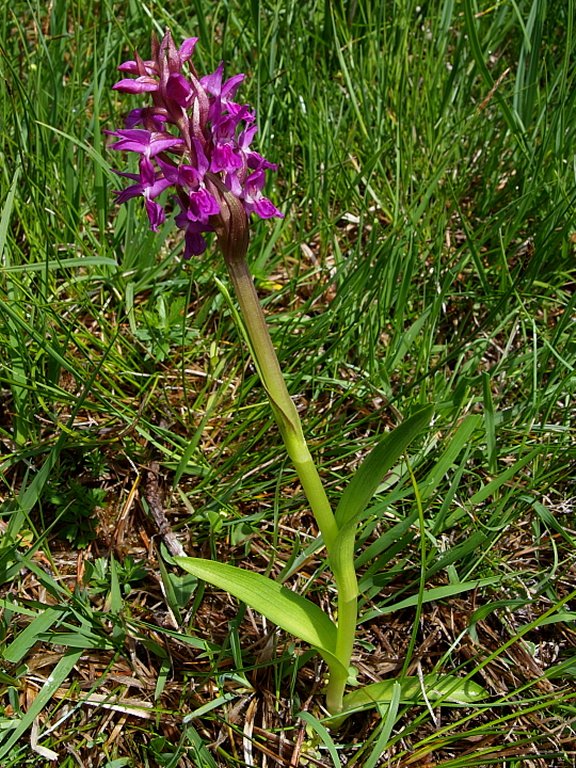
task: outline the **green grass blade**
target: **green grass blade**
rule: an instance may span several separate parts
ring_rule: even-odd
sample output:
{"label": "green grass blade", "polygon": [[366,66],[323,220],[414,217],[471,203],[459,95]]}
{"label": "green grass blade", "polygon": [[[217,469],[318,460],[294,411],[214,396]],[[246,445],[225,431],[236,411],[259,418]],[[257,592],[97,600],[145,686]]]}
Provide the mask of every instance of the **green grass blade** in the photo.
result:
{"label": "green grass blade", "polygon": [[482,50],[477,30],[477,26],[472,3],[466,2],[464,5],[464,15],[467,31],[472,52],[476,65],[486,84],[498,102],[510,130],[516,139],[524,154],[528,154],[523,133],[523,128],[518,118],[510,108],[507,102],[500,94],[498,90],[495,86],[494,80],[486,63],[485,59],[487,58]]}
{"label": "green grass blade", "polygon": [[481,503],[498,491],[503,485],[509,482],[518,475],[520,469],[521,469],[533,460],[539,454],[539,449],[535,448],[522,458],[509,467],[493,480],[488,483],[482,488],[474,494],[470,500],[470,503],[475,504]]}
{"label": "green grass blade", "polygon": [[0,258],[4,266],[8,265],[8,261],[4,256],[4,251],[6,239],[14,204],[14,200],[18,185],[21,169],[19,165],[16,170],[7,196],[4,203],[0,217]]}
{"label": "green grass blade", "polygon": [[478,414],[468,414],[458,426],[445,449],[439,457],[423,482],[422,481],[420,491],[422,499],[426,499],[433,494],[442,480],[454,464],[459,454],[468,444],[474,432],[482,421],[482,417]]}
{"label": "green grass blade", "polygon": [[484,408],[484,420],[486,436],[487,450],[487,459],[489,470],[492,474],[497,473],[497,445],[496,422],[496,416],[491,387],[491,377],[485,372],[482,373],[482,381]]}
{"label": "green grass blade", "polygon": [[376,768],[377,764],[385,750],[386,745],[390,738],[398,716],[398,709],[401,702],[402,692],[402,687],[399,682],[395,681],[392,688],[390,699],[385,705],[379,704],[378,707],[382,712],[384,719],[382,725],[381,731],[371,752],[364,764],[364,768]]}
{"label": "green grass blade", "polygon": [[17,723],[14,729],[4,734],[4,738],[0,737],[0,762],[8,755],[11,749],[31,726],[58,689],[65,684],[66,680],[85,651],[83,650],[72,652],[67,652],[59,661],[25,713]]}
{"label": "green grass blade", "polygon": [[326,748],[331,758],[334,768],[342,768],[342,764],[340,760],[336,746],[332,737],[324,725],[315,717],[311,713],[306,711],[299,712],[299,717],[307,723],[316,733]]}
{"label": "green grass blade", "polygon": [[[486,577],[486,578],[451,584],[426,590],[422,596],[422,604],[447,598],[482,587],[494,585],[501,580],[499,577]],[[419,595],[414,595],[404,600],[369,611],[362,616],[361,621],[366,622],[376,617],[395,612],[407,608],[413,607],[417,605],[419,601]],[[362,591],[362,582],[360,587]]]}
{"label": "green grass blade", "polygon": [[36,617],[12,642],[5,650],[2,655],[5,660],[15,664],[20,662],[28,652],[33,645],[38,642],[39,635],[46,632],[61,617],[62,613],[60,609],[52,607],[45,607]]}

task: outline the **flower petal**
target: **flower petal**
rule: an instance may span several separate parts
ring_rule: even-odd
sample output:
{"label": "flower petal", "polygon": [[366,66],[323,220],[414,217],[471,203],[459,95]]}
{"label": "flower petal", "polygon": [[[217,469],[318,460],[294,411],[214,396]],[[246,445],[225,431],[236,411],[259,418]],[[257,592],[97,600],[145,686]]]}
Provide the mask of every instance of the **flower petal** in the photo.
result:
{"label": "flower petal", "polygon": [[145,207],[150,223],[150,227],[152,231],[157,231],[160,224],[162,224],[165,220],[165,212],[163,207],[157,203],[145,197]]}
{"label": "flower petal", "polygon": [[221,92],[224,62],[220,62],[217,68],[213,73],[204,76],[200,78],[200,83],[207,93],[213,96],[219,97]]}
{"label": "flower petal", "polygon": [[158,90],[158,82],[153,78],[146,76],[142,76],[135,79],[123,79],[112,86],[112,89],[127,93],[138,94],[148,92],[153,92]]}
{"label": "flower petal", "polygon": [[178,51],[178,53],[182,62],[183,63],[189,60],[193,54],[196,44],[199,38],[195,37],[191,37],[184,40]]}
{"label": "flower petal", "polygon": [[183,108],[187,108],[191,101],[193,96],[193,91],[191,86],[187,79],[182,75],[177,73],[173,73],[169,75],[166,87],[166,95],[170,98],[177,102],[177,104]]}

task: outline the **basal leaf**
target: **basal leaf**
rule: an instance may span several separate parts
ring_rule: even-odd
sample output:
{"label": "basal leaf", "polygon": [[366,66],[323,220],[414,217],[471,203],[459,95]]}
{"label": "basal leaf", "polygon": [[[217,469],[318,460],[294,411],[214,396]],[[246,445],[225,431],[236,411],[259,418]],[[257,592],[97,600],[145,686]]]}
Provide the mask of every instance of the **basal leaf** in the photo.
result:
{"label": "basal leaf", "polygon": [[440,675],[433,673],[424,676],[423,685],[418,677],[409,677],[402,680],[388,680],[359,688],[346,695],[343,700],[343,707],[345,712],[390,702],[394,694],[394,687],[396,683],[400,683],[401,687],[400,699],[402,703],[424,703],[425,699],[434,703],[441,699],[445,703],[449,704],[470,705],[482,700],[488,695],[484,688],[469,680],[463,680],[453,675]]}
{"label": "basal leaf", "polygon": [[352,479],[343,493],[335,513],[336,521],[339,527],[345,523],[357,518],[364,510],[380,484],[387,471],[392,468],[411,442],[416,438],[429,423],[433,412],[433,406],[426,406],[414,413],[388,434],[374,447],[355,473]]}
{"label": "basal leaf", "polygon": [[198,558],[174,557],[174,561],[189,573],[229,593],[256,610],[282,629],[317,649],[331,667],[340,664],[335,655],[337,627],[326,614],[314,603],[280,584],[260,574],[227,564]]}
{"label": "basal leaf", "polygon": [[[487,696],[487,692],[479,685],[468,680],[464,681],[454,675],[444,675],[430,674],[424,676],[424,691],[419,678],[415,677],[406,678],[400,682],[402,688],[401,693],[401,702],[408,703],[424,703],[424,694],[429,701],[435,702],[439,699],[443,699],[447,703],[464,705],[476,703]],[[379,683],[375,683],[356,690],[344,697],[344,706],[346,710],[378,702],[384,703],[390,700],[393,694],[395,680],[387,680]]]}

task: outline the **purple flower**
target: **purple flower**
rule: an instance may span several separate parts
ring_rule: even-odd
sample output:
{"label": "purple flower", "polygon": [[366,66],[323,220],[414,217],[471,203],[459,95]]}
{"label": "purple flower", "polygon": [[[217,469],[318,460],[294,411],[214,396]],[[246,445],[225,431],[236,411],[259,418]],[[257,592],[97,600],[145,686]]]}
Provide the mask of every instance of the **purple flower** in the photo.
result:
{"label": "purple flower", "polygon": [[126,128],[134,128],[139,125],[141,125],[150,130],[160,132],[164,132],[166,125],[166,115],[162,114],[160,110],[156,110],[147,106],[146,108],[136,109],[132,110],[125,118],[125,124]]}
{"label": "purple flower", "polygon": [[171,149],[184,143],[182,139],[173,136],[164,132],[152,132],[145,129],[125,129],[127,130],[108,131],[109,135],[119,136],[120,140],[110,145],[112,149],[137,152],[149,158]]}
{"label": "purple flower", "polygon": [[138,54],[118,67],[120,71],[131,76],[120,80],[112,88],[123,93],[148,95],[151,101],[148,105],[131,110],[126,117],[124,129],[107,132],[117,139],[110,145],[113,150],[132,152],[139,156],[139,173],[118,172],[118,175],[131,179],[134,183],[117,194],[117,201],[121,204],[136,196],[143,196],[151,228],[155,231],[165,219],[164,207],[155,199],[171,187],[179,210],[174,218],[177,226],[184,231],[185,258],[202,253],[206,249],[205,232],[221,231],[224,222],[222,195],[231,194],[238,198],[247,216],[253,213],[263,218],[284,216],[262,193],[265,183],[265,171],[277,168],[249,147],[257,131],[254,110],[233,100],[244,78],[242,73],[223,81],[224,69],[222,62],[212,74],[199,76],[190,61],[198,38],[187,38],[177,50],[168,30],[162,40],[152,39],[152,59],[143,61]]}
{"label": "purple flower", "polygon": [[149,218],[151,229],[157,232],[158,226],[165,221],[165,213],[163,207],[153,200],[167,188],[172,183],[156,171],[148,158],[142,157],[139,164],[140,174],[117,172],[121,176],[133,179],[136,183],[117,193],[117,202],[122,203],[132,198],[140,195],[144,197],[146,211]]}
{"label": "purple flower", "polygon": [[245,209],[248,213],[255,212],[262,218],[282,217],[281,212],[274,206],[270,200],[261,194],[265,179],[263,170],[257,170],[246,179],[242,194]]}

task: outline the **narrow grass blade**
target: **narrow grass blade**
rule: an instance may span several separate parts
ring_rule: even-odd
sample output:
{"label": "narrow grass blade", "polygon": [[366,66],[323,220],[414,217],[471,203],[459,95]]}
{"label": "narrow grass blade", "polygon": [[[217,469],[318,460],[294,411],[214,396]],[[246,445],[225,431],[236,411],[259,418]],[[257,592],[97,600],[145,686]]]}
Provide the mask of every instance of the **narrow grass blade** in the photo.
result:
{"label": "narrow grass blade", "polygon": [[495,85],[494,81],[485,60],[485,55],[482,50],[478,36],[476,22],[472,3],[464,3],[464,14],[466,29],[468,34],[471,50],[478,69],[487,86],[493,94],[499,105],[505,120],[523,152],[528,155],[526,144],[522,128],[517,116],[512,111],[507,102],[501,95]]}
{"label": "narrow grass blade", "polygon": [[[483,587],[493,585],[501,581],[501,577],[495,576],[455,584],[451,584],[426,590],[422,596],[422,603],[428,603],[434,601],[445,599],[451,596]],[[377,617],[417,605],[419,600],[419,595],[417,594],[392,605],[388,605],[374,610],[369,611],[362,615],[361,622],[365,622]]]}
{"label": "narrow grass blade", "polygon": [[10,644],[2,654],[5,661],[12,663],[19,663],[25,656],[33,645],[38,642],[39,635],[49,630],[56,621],[63,615],[60,609],[48,606],[39,613],[36,617]]}
{"label": "narrow grass blade", "polygon": [[[3,266],[2,271],[7,274],[29,273],[79,268],[84,268],[95,266],[105,266],[116,270],[118,266],[116,261],[110,257],[102,256],[88,256],[82,257],[55,259],[33,263],[29,263],[10,266]],[[1,231],[0,232],[0,253],[2,252]]]}
{"label": "narrow grass blade", "polygon": [[203,738],[193,726],[187,725],[185,729],[185,735],[192,747],[194,757],[198,768],[218,768],[217,763],[211,755]]}
{"label": "narrow grass blade", "polygon": [[39,715],[55,693],[65,682],[85,650],[83,649],[72,653],[68,652],[62,657],[25,713],[12,731],[4,734],[5,739],[0,739],[0,762],[8,755],[13,746],[17,743]]}
{"label": "narrow grass blade", "polygon": [[470,442],[471,437],[478,428],[482,421],[482,417],[478,414],[468,414],[462,421],[451,437],[449,443],[440,456],[426,477],[421,484],[420,493],[423,501],[431,496],[454,463],[460,453]]}
{"label": "narrow grass blade", "polygon": [[489,470],[493,475],[497,470],[497,448],[496,425],[496,414],[491,389],[491,380],[490,376],[487,372],[483,372],[482,375],[483,400],[484,404],[484,418],[487,446],[487,457]]}
{"label": "narrow grass blade", "polygon": [[326,727],[315,717],[310,713],[305,711],[299,712],[299,717],[307,723],[317,734],[326,748],[332,760],[334,768],[341,768],[342,764],[339,757],[335,744]]}
{"label": "narrow grass blade", "polygon": [[384,705],[380,704],[379,708],[384,719],[380,733],[372,750],[365,762],[363,768],[376,768],[377,764],[383,753],[390,738],[397,719],[399,706],[401,702],[402,691],[402,687],[399,682],[395,681],[391,689],[390,701]]}
{"label": "narrow grass blade", "polygon": [[518,476],[519,470],[532,461],[540,452],[540,448],[535,448],[514,464],[505,470],[493,480],[487,484],[473,495],[469,500],[470,505],[476,505],[481,503],[491,496],[506,483],[512,481],[512,479]]}
{"label": "narrow grass blade", "polygon": [[20,167],[17,167],[7,196],[0,216],[0,257],[2,257],[4,249],[13,208],[15,195],[17,190],[20,174]]}

